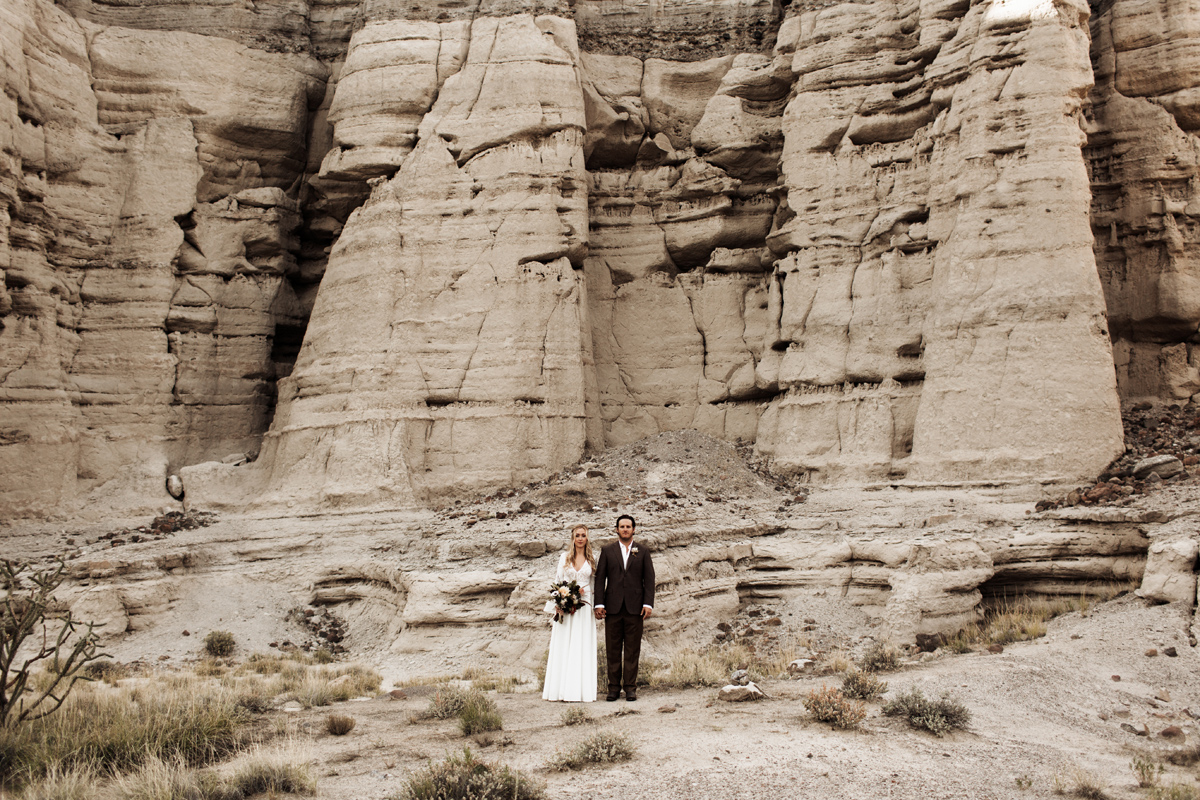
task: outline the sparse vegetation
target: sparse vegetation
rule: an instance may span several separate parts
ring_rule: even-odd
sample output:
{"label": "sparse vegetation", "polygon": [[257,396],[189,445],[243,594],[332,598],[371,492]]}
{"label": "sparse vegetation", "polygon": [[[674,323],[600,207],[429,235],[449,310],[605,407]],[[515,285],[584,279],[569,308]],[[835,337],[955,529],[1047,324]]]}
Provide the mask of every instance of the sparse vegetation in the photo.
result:
{"label": "sparse vegetation", "polygon": [[1166,787],[1154,787],[1148,796],[1153,800],[1200,800],[1200,791],[1190,785],[1174,783]]}
{"label": "sparse vegetation", "polygon": [[940,699],[926,698],[921,690],[914,687],[887,703],[883,709],[884,715],[904,718],[914,728],[927,730],[940,737],[954,729],[965,728],[970,720],[970,711],[961,703],[944,694]]}
{"label": "sparse vegetation", "polygon": [[[5,591],[0,603],[0,728],[43,718],[59,709],[76,683],[86,678],[84,668],[104,656],[99,650],[96,625],[78,620],[53,597],[65,577],[66,565],[60,561],[52,567],[32,568],[29,564],[3,560],[0,564],[0,586]],[[0,781],[4,777],[0,755]]]}
{"label": "sparse vegetation", "polygon": [[1168,751],[1163,757],[1167,762],[1177,766],[1190,766],[1200,762],[1200,744],[1196,744]]}
{"label": "sparse vegetation", "polygon": [[331,714],[326,719],[326,731],[330,734],[336,736],[343,736],[352,731],[356,724],[355,719],[351,716],[339,714]]}
{"label": "sparse vegetation", "polygon": [[243,796],[248,797],[262,793],[313,794],[316,788],[316,782],[309,767],[293,754],[286,751],[275,751],[269,752],[260,750],[251,754],[243,764],[234,773],[232,784]]}
{"label": "sparse vegetation", "polygon": [[901,652],[893,645],[887,642],[874,642],[859,660],[858,665],[859,669],[865,672],[885,672],[894,671],[900,667],[901,659]]}
{"label": "sparse vegetation", "polygon": [[820,660],[818,672],[822,675],[834,675],[846,672],[853,668],[853,664],[844,652],[832,652]]}
{"label": "sparse vegetation", "polygon": [[1065,778],[1061,775],[1056,774],[1054,780],[1054,790],[1056,794],[1076,797],[1085,800],[1104,800],[1107,796],[1104,791],[1104,785],[1095,775],[1080,767],[1072,769],[1070,775]]}
{"label": "sparse vegetation", "polygon": [[1015,777],[1015,782],[1018,788],[1022,790],[1027,790],[1031,788],[1033,784],[1033,779],[1027,775],[1023,774]]}
{"label": "sparse vegetation", "polygon": [[557,753],[548,765],[550,769],[561,771],[576,770],[591,764],[605,764],[616,763],[631,760],[635,752],[634,744],[623,734],[611,731],[601,731],[579,743],[576,747],[568,751]]}
{"label": "sparse vegetation", "polygon": [[56,714],[14,727],[0,729],[0,782],[28,782],[50,774],[64,774],[72,770],[88,769],[98,773],[131,772],[152,759],[195,766],[211,763],[237,750],[243,744],[243,725],[247,717],[228,691],[200,691],[194,688],[179,689],[158,681],[135,687],[114,689],[101,684],[87,684],[73,692]]}
{"label": "sparse vegetation", "polygon": [[1137,779],[1139,788],[1150,788],[1158,785],[1164,770],[1163,764],[1143,755],[1136,755],[1130,763],[1130,767]]}
{"label": "sparse vegetation", "polygon": [[467,702],[472,690],[456,686],[446,686],[438,688],[424,714],[425,718],[444,719],[450,719],[458,716]]}
{"label": "sparse vegetation", "polygon": [[589,722],[591,719],[586,710],[580,707],[572,707],[563,711],[561,718],[563,726],[572,726]]}
{"label": "sparse vegetation", "polygon": [[485,732],[502,730],[502,719],[494,700],[474,690],[468,697],[458,715],[460,728],[463,734],[467,736]]}
{"label": "sparse vegetation", "polygon": [[477,760],[469,749],[464,749],[462,756],[451,756],[441,762],[433,763],[411,777],[405,789],[391,800],[544,800],[546,795],[542,784],[504,765],[487,763]]}
{"label": "sparse vegetation", "polygon": [[235,638],[230,631],[210,631],[206,636],[204,640],[204,648],[206,653],[213,657],[225,657],[233,654],[235,647]]}
{"label": "sparse vegetation", "polygon": [[1131,590],[1130,584],[1111,583],[1093,587],[1088,593],[1070,597],[1035,597],[1029,596],[1003,597],[986,601],[984,615],[981,620],[966,627],[943,643],[943,647],[955,653],[968,652],[976,646],[1002,645],[1039,638],[1046,634],[1048,621],[1055,617],[1074,612],[1086,613],[1097,603],[1112,599]]}
{"label": "sparse vegetation", "polygon": [[859,670],[852,670],[845,674],[841,689],[842,693],[849,698],[867,701],[875,700],[888,691],[888,684],[880,680],[871,673]]}
{"label": "sparse vegetation", "polygon": [[846,697],[841,690],[835,687],[823,686],[819,689],[810,690],[803,698],[803,705],[816,720],[830,724],[837,728],[848,729],[857,727],[866,717],[866,709],[863,703]]}

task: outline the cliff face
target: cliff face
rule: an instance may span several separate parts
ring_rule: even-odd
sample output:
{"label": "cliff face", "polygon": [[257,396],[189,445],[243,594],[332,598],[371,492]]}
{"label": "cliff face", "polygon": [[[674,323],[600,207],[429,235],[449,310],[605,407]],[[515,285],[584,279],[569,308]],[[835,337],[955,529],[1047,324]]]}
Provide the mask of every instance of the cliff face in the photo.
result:
{"label": "cliff face", "polygon": [[[1190,17],[1125,1],[1090,10],[1079,2],[772,3],[765,0],[443,0],[428,2],[281,0],[235,9],[220,3],[14,0],[0,9],[0,271],[0,507],[9,515],[40,515],[85,499],[131,509],[162,506],[166,476],[181,471],[192,500],[315,508],[429,503],[452,494],[535,481],[592,452],[683,427],[752,443],[780,469],[821,481],[951,483],[1037,482],[1092,476],[1122,451],[1120,398],[1182,398],[1200,390],[1200,357],[1189,342],[1200,323],[1200,287],[1190,265],[1191,185],[1197,167]],[[260,454],[247,466],[203,463],[241,452]]]}

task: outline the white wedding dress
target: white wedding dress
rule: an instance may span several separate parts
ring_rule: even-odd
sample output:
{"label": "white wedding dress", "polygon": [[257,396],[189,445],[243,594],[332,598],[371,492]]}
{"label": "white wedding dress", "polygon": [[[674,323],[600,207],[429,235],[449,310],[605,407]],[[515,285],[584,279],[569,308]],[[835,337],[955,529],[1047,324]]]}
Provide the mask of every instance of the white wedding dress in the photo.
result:
{"label": "white wedding dress", "polygon": [[[553,622],[542,699],[552,701],[595,702],[597,694],[597,625],[594,617],[593,596],[593,573],[591,565],[586,562],[578,572],[567,564],[567,553],[560,558],[554,582],[575,580],[581,588],[581,595],[586,604],[572,615],[567,615],[562,623]],[[553,613],[553,603],[547,602],[546,613]]]}

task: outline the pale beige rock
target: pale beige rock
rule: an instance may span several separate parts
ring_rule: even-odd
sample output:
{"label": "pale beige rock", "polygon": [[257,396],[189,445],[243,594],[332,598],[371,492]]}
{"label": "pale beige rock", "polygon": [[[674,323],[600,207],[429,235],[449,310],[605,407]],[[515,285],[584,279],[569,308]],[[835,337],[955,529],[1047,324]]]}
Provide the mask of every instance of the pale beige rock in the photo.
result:
{"label": "pale beige rock", "polygon": [[1169,541],[1158,540],[1151,544],[1148,551],[1145,569],[1140,588],[1136,592],[1139,596],[1154,602],[1165,603],[1178,602],[1185,603],[1190,607],[1195,600],[1197,590],[1195,568],[1198,549],[1196,539],[1178,539]]}

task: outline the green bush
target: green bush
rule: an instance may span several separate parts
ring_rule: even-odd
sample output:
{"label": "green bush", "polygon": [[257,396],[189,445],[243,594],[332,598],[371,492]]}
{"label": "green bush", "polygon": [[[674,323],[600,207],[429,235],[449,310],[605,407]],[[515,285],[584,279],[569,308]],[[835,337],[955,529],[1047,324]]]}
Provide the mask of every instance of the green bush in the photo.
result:
{"label": "green bush", "polygon": [[210,631],[204,639],[204,647],[207,654],[214,657],[225,657],[231,655],[235,648],[235,640],[233,634],[228,631]]}
{"label": "green bush", "polygon": [[562,771],[579,769],[589,764],[604,764],[621,762],[631,760],[636,751],[631,741],[623,734],[610,731],[601,731],[579,743],[570,751],[557,753],[548,765],[550,769]]}
{"label": "green bush", "polygon": [[914,687],[885,705],[882,712],[887,716],[895,716],[903,718],[914,728],[927,730],[940,737],[953,729],[965,728],[970,720],[970,711],[961,703],[945,695],[936,700],[925,697],[920,689]]}
{"label": "green bush", "polygon": [[880,680],[870,673],[859,670],[852,670],[845,674],[841,689],[842,693],[849,698],[867,701],[874,700],[888,691],[888,684]]}
{"label": "green bush", "polygon": [[478,761],[467,748],[461,756],[451,756],[439,763],[430,763],[426,768],[412,776],[404,790],[395,796],[392,800],[545,800],[545,791],[542,784],[506,766]]}
{"label": "green bush", "polygon": [[866,716],[866,709],[862,703],[848,698],[837,688],[823,686],[819,689],[810,690],[803,699],[803,704],[816,720],[831,724],[835,727],[845,729],[857,727]]}

